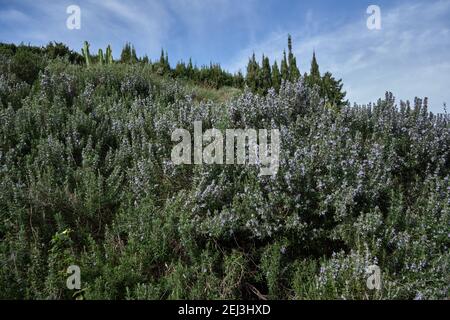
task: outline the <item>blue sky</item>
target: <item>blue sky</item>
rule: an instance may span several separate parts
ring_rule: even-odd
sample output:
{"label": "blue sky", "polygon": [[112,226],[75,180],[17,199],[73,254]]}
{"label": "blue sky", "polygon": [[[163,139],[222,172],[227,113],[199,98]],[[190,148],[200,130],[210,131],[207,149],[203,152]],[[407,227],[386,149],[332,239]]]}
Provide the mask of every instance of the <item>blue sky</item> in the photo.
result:
{"label": "blue sky", "polygon": [[[162,47],[168,50],[171,63],[192,58],[198,65],[219,62],[230,71],[244,70],[249,57],[254,51],[259,57],[264,53],[270,57],[279,59],[286,45],[287,33],[292,34],[295,52],[302,72],[308,71],[312,52],[316,51],[322,72],[329,70],[336,76],[343,79],[350,101],[365,104],[383,96],[386,90],[391,90],[398,99],[411,100],[416,96],[429,96],[432,112],[442,112],[444,102],[450,103],[450,0],[354,0],[342,1],[320,0],[309,1],[289,0],[116,0],[67,0],[56,1],[46,0],[0,0],[0,42],[28,43],[39,45],[54,41],[64,42],[73,49],[80,51],[83,41],[88,40],[91,44],[91,51],[112,44],[114,55],[118,56],[124,43],[130,41],[135,45],[138,55],[148,54],[151,59],[158,59]],[[69,30],[66,26],[66,8],[73,3],[81,8],[81,30]],[[371,3],[381,8],[382,30],[369,30],[366,26],[367,15],[366,10]]]}

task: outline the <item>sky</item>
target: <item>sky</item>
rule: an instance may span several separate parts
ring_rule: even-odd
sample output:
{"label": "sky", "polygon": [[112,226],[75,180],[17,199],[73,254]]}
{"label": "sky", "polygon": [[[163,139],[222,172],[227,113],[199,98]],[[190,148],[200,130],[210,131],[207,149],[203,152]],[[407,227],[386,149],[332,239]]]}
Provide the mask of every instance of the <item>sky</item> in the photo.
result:
{"label": "sky", "polygon": [[[153,60],[158,59],[162,48],[168,51],[171,63],[192,58],[194,63],[200,65],[217,62],[230,72],[245,71],[249,56],[254,52],[259,58],[263,54],[279,61],[287,44],[287,35],[292,34],[294,50],[301,73],[308,72],[312,55],[315,50],[322,73],[329,70],[336,78],[342,78],[350,103],[366,104],[384,96],[386,91],[391,91],[400,100],[413,100],[416,96],[429,98],[430,110],[436,113],[443,112],[444,102],[450,103],[450,0],[348,0],[344,1],[318,0],[93,0],[0,0],[0,42],[44,45],[51,41],[63,42],[73,50],[80,51],[84,40],[90,41],[92,53],[111,44],[114,56],[118,57],[125,42],[132,42],[139,56],[147,55]],[[81,29],[69,30],[66,25],[69,15],[66,11],[69,5],[78,5],[81,10]],[[369,5],[377,5],[381,11],[381,30],[371,30],[366,26],[371,14],[366,12]]]}

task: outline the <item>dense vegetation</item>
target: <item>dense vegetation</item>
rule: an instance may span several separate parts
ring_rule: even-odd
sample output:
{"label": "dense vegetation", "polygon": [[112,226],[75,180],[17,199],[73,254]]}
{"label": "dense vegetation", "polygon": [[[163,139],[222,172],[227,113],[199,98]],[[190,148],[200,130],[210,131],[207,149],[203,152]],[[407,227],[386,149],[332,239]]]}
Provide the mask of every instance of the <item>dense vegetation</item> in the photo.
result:
{"label": "dense vegetation", "polygon": [[[200,298],[253,299],[428,299],[449,297],[450,193],[450,134],[448,120],[428,113],[426,100],[417,99],[412,106],[401,101],[398,106],[390,93],[374,105],[349,107],[345,102],[341,84],[329,73],[321,76],[315,57],[309,74],[300,75],[289,45],[289,57],[282,60],[280,73],[265,56],[261,67],[252,56],[246,77],[226,73],[217,65],[201,69],[181,64],[172,70],[164,52],[157,63],[137,57],[131,45],[125,47],[120,61],[109,61],[100,54],[91,57],[87,67],[84,57],[58,43],[42,48],[8,45],[0,47],[0,298],[113,299],[196,299]],[[203,128],[279,128],[282,139],[279,173],[274,177],[258,177],[259,166],[175,166],[169,161],[172,147],[171,134],[176,127],[191,130],[195,120],[203,121]],[[81,267],[82,290],[74,292],[66,289],[67,267],[73,264]],[[366,267],[377,264],[382,272],[382,290],[368,290]],[[224,81],[201,73],[224,75]]]}

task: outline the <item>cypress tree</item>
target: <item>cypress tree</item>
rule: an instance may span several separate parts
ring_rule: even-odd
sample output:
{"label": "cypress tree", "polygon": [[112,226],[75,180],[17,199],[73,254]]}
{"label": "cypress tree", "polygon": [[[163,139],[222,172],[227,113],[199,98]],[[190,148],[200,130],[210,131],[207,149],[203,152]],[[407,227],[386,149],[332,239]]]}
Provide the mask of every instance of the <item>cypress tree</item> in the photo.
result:
{"label": "cypress tree", "polygon": [[238,88],[243,88],[245,81],[244,77],[241,71],[239,70],[237,74],[234,77],[234,86]]}
{"label": "cypress tree", "polygon": [[189,79],[193,79],[194,71],[193,62],[192,64],[192,60],[190,57],[189,62],[187,68],[187,74]]}
{"label": "cypress tree", "polygon": [[165,56],[164,49],[162,49],[161,52],[160,59],[159,63],[162,65],[166,64],[165,63]]}
{"label": "cypress tree", "polygon": [[133,63],[137,61],[136,51],[135,50],[131,43],[126,43],[123,49],[122,50],[120,61],[123,63]]}
{"label": "cypress tree", "polygon": [[311,62],[310,73],[307,77],[307,83],[311,88],[315,86],[316,85],[320,87],[320,92],[323,97],[324,91],[322,80],[320,73],[319,66],[317,62],[316,56],[314,50],[312,60]]}
{"label": "cypress tree", "polygon": [[123,63],[128,63],[130,60],[131,54],[131,50],[129,42],[128,44],[127,42],[122,50],[120,58],[120,62]]}
{"label": "cypress tree", "polygon": [[175,77],[183,78],[187,77],[187,69],[185,63],[182,61],[179,61],[175,67],[174,73]]}
{"label": "cypress tree", "polygon": [[296,58],[293,53],[292,48],[292,40],[291,35],[288,35],[288,53],[289,75],[288,79],[291,81],[295,81],[299,79],[300,77],[300,72],[297,66]]}
{"label": "cypress tree", "polygon": [[259,71],[259,65],[257,61],[256,60],[255,54],[253,53],[252,57],[249,61],[247,68],[247,75],[246,82],[248,87],[254,92],[256,92],[259,84],[258,85]]}
{"label": "cypress tree", "polygon": [[299,79],[300,77],[300,72],[297,66],[296,57],[293,57],[289,66],[289,78],[291,81],[295,81]]}
{"label": "cypress tree", "polygon": [[133,47],[135,46],[131,46],[131,53],[130,62],[132,63],[136,63],[138,60],[135,48]]}
{"label": "cypress tree", "polygon": [[319,78],[321,77],[319,69],[319,65],[318,65],[315,53],[315,50],[313,53],[313,57],[311,63],[310,76],[313,78]]}
{"label": "cypress tree", "polygon": [[321,81],[321,96],[324,97],[328,105],[335,107],[339,107],[348,102],[344,100],[347,92],[342,91],[343,87],[342,79],[336,80],[330,72],[326,72],[323,77]]}
{"label": "cypress tree", "polygon": [[168,72],[170,69],[170,65],[168,56],[168,52],[166,50],[165,56],[165,60],[164,58],[165,62],[165,67]]}
{"label": "cypress tree", "polygon": [[270,61],[268,57],[264,57],[264,54],[263,56],[262,62],[261,77],[261,88],[264,94],[265,93],[272,87],[272,74],[271,70]]}
{"label": "cypress tree", "polygon": [[272,85],[276,91],[278,93],[281,86],[281,75],[278,66],[277,62],[275,61],[272,68]]}
{"label": "cypress tree", "polygon": [[288,36],[288,63],[290,67],[292,65],[294,56],[292,50],[292,39],[290,33]]}
{"label": "cypress tree", "polygon": [[165,49],[162,49],[159,61],[158,73],[160,74],[164,74],[169,72],[170,70],[170,66],[168,60],[168,53],[163,50]]}
{"label": "cypress tree", "polygon": [[286,51],[283,51],[283,58],[281,64],[281,76],[282,80],[283,80],[287,81],[289,78],[289,69],[286,57]]}

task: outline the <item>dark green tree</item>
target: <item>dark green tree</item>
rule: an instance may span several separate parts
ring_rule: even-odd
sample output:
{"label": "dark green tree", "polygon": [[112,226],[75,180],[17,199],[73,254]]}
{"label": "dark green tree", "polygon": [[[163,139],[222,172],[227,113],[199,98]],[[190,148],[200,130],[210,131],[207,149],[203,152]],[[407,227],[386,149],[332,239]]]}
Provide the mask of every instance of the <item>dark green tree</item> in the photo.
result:
{"label": "dark green tree", "polygon": [[120,58],[120,62],[123,63],[129,63],[131,59],[131,47],[129,43],[126,43],[122,50]]}
{"label": "dark green tree", "polygon": [[346,91],[343,91],[343,86],[342,79],[336,80],[330,72],[326,72],[322,78],[320,92],[321,90],[321,95],[325,100],[327,104],[333,107],[340,107],[343,105],[347,104],[348,101],[344,100],[346,95]]}
{"label": "dark green tree", "polygon": [[192,62],[192,58],[190,58],[188,64],[187,69],[186,73],[187,71],[187,76],[191,79],[193,79],[194,73],[195,72],[194,67]]}
{"label": "dark green tree", "polygon": [[178,78],[188,78],[187,69],[187,68],[184,62],[180,61],[181,62],[178,62],[175,68],[174,72],[174,76]]}
{"label": "dark green tree", "polygon": [[237,88],[243,88],[245,83],[245,79],[241,71],[239,70],[237,74],[234,75],[233,86]]}
{"label": "dark green tree", "polygon": [[138,60],[135,48],[133,47],[135,46],[132,46],[131,55],[131,63],[134,63],[138,61]]}
{"label": "dark green tree", "polygon": [[310,72],[306,79],[309,86],[312,87],[315,85],[321,87],[322,83],[322,81],[318,63],[316,57],[315,52],[314,50],[311,63]]}
{"label": "dark green tree", "polygon": [[320,78],[320,74],[319,65],[318,65],[315,53],[315,50],[313,53],[313,57],[311,63],[310,75],[314,78]]}
{"label": "dark green tree", "polygon": [[162,49],[161,52],[160,59],[159,61],[157,70],[158,74],[162,74],[161,75],[170,73],[171,68],[169,63],[168,54],[168,53],[163,50],[165,49]]}
{"label": "dark green tree", "polygon": [[300,77],[300,72],[297,66],[297,63],[296,58],[293,53],[292,46],[292,39],[291,35],[288,35],[288,57],[289,71],[289,75],[288,79],[291,81],[295,81],[299,79]]}
{"label": "dark green tree", "polygon": [[283,58],[281,62],[281,76],[282,80],[286,81],[289,80],[289,67],[287,61],[286,55],[286,51],[283,51]]}
{"label": "dark green tree", "polygon": [[262,62],[262,66],[260,74],[260,79],[261,85],[260,83],[261,90],[264,94],[265,93],[272,87],[272,74],[271,69],[270,62],[269,58],[263,55]]}
{"label": "dark green tree", "polygon": [[293,57],[289,66],[289,77],[290,81],[295,81],[299,79],[300,77],[300,72],[297,66],[296,57]]}
{"label": "dark green tree", "polygon": [[276,91],[278,93],[281,86],[281,76],[277,62],[275,61],[272,67],[272,85]]}
{"label": "dark green tree", "polygon": [[161,65],[165,64],[165,54],[164,49],[161,49],[161,53],[159,62]]}
{"label": "dark green tree", "polygon": [[126,43],[123,49],[122,50],[120,60],[121,63],[135,63],[138,61],[135,49],[134,48],[131,44],[132,43]]}
{"label": "dark green tree", "polygon": [[258,79],[259,81],[259,70],[260,68],[258,63],[256,60],[255,54],[253,53],[252,57],[249,61],[247,68],[247,74],[246,83],[249,88],[254,92],[256,92],[259,86]]}

